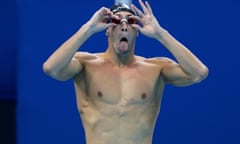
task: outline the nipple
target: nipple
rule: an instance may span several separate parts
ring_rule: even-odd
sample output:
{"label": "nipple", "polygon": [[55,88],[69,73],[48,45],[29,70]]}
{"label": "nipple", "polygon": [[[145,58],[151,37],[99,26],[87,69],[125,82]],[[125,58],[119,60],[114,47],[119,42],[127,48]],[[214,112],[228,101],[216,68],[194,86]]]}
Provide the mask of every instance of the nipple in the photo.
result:
{"label": "nipple", "polygon": [[143,93],[141,96],[142,100],[146,99],[146,93]]}
{"label": "nipple", "polygon": [[101,91],[98,91],[97,94],[98,97],[102,97],[103,95]]}

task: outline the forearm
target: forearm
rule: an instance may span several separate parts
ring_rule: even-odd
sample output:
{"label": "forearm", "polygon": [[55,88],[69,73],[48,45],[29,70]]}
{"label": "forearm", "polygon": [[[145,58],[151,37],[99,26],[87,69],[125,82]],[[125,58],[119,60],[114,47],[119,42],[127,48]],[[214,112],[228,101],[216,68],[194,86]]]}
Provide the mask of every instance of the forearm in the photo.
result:
{"label": "forearm", "polygon": [[162,29],[158,31],[160,32],[159,33],[157,37],[157,40],[161,42],[173,55],[177,60],[179,64],[185,73],[192,77],[197,79],[203,77],[208,73],[208,69],[207,68],[192,52],[181,43],[177,40],[169,33],[166,30]]}
{"label": "forearm", "polygon": [[91,36],[91,32],[89,30],[88,26],[85,24],[72,36],[59,47],[47,60],[44,64],[43,66],[45,71],[49,72],[56,73],[62,70],[69,64],[72,59],[74,55],[84,42]]}

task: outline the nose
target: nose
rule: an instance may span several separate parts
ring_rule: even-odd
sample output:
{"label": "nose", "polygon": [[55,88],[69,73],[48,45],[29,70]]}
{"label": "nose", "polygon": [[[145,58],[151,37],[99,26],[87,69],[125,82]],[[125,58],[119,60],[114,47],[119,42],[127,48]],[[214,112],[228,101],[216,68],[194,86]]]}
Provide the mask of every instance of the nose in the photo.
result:
{"label": "nose", "polygon": [[127,32],[128,30],[128,26],[127,21],[122,21],[121,24],[121,31],[123,32]]}

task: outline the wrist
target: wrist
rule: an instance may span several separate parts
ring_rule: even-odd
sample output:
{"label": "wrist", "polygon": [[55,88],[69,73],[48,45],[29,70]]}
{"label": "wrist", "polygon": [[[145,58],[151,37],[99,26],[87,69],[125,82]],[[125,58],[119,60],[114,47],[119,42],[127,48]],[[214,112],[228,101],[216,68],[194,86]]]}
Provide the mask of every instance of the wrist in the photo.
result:
{"label": "wrist", "polygon": [[157,34],[156,35],[156,39],[160,41],[163,39],[166,34],[168,34],[168,31],[167,30],[163,28],[158,28],[160,29],[156,32]]}
{"label": "wrist", "polygon": [[88,23],[85,24],[80,28],[83,29],[84,33],[86,36],[90,36],[94,34],[95,33],[93,27]]}
{"label": "wrist", "polygon": [[89,37],[92,35],[93,35],[94,32],[92,30],[88,24],[87,23],[83,25],[82,25],[78,31],[77,30],[78,39],[80,39],[82,37],[88,38]]}

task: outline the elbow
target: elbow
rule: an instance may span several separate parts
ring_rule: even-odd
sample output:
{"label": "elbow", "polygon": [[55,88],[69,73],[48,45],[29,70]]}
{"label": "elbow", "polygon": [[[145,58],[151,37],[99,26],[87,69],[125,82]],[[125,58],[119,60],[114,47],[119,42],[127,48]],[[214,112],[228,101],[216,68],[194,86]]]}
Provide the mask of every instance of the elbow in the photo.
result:
{"label": "elbow", "polygon": [[47,62],[45,62],[42,66],[43,72],[48,75],[52,77],[56,77],[57,74],[53,67]]}
{"label": "elbow", "polygon": [[209,71],[207,67],[205,66],[199,70],[198,73],[194,78],[194,82],[198,82],[197,83],[202,81],[202,80],[206,79],[209,73]]}
{"label": "elbow", "polygon": [[47,75],[57,80],[62,81],[67,81],[69,78],[64,75],[59,71],[57,71],[54,67],[49,64],[50,63],[45,62],[42,66],[43,72]]}
{"label": "elbow", "polygon": [[207,78],[207,77],[209,73],[209,71],[207,67],[205,65],[201,70],[200,75],[200,79],[203,80],[206,78]]}
{"label": "elbow", "polygon": [[50,75],[52,73],[52,69],[48,63],[46,61],[42,66],[43,72],[46,74]]}

